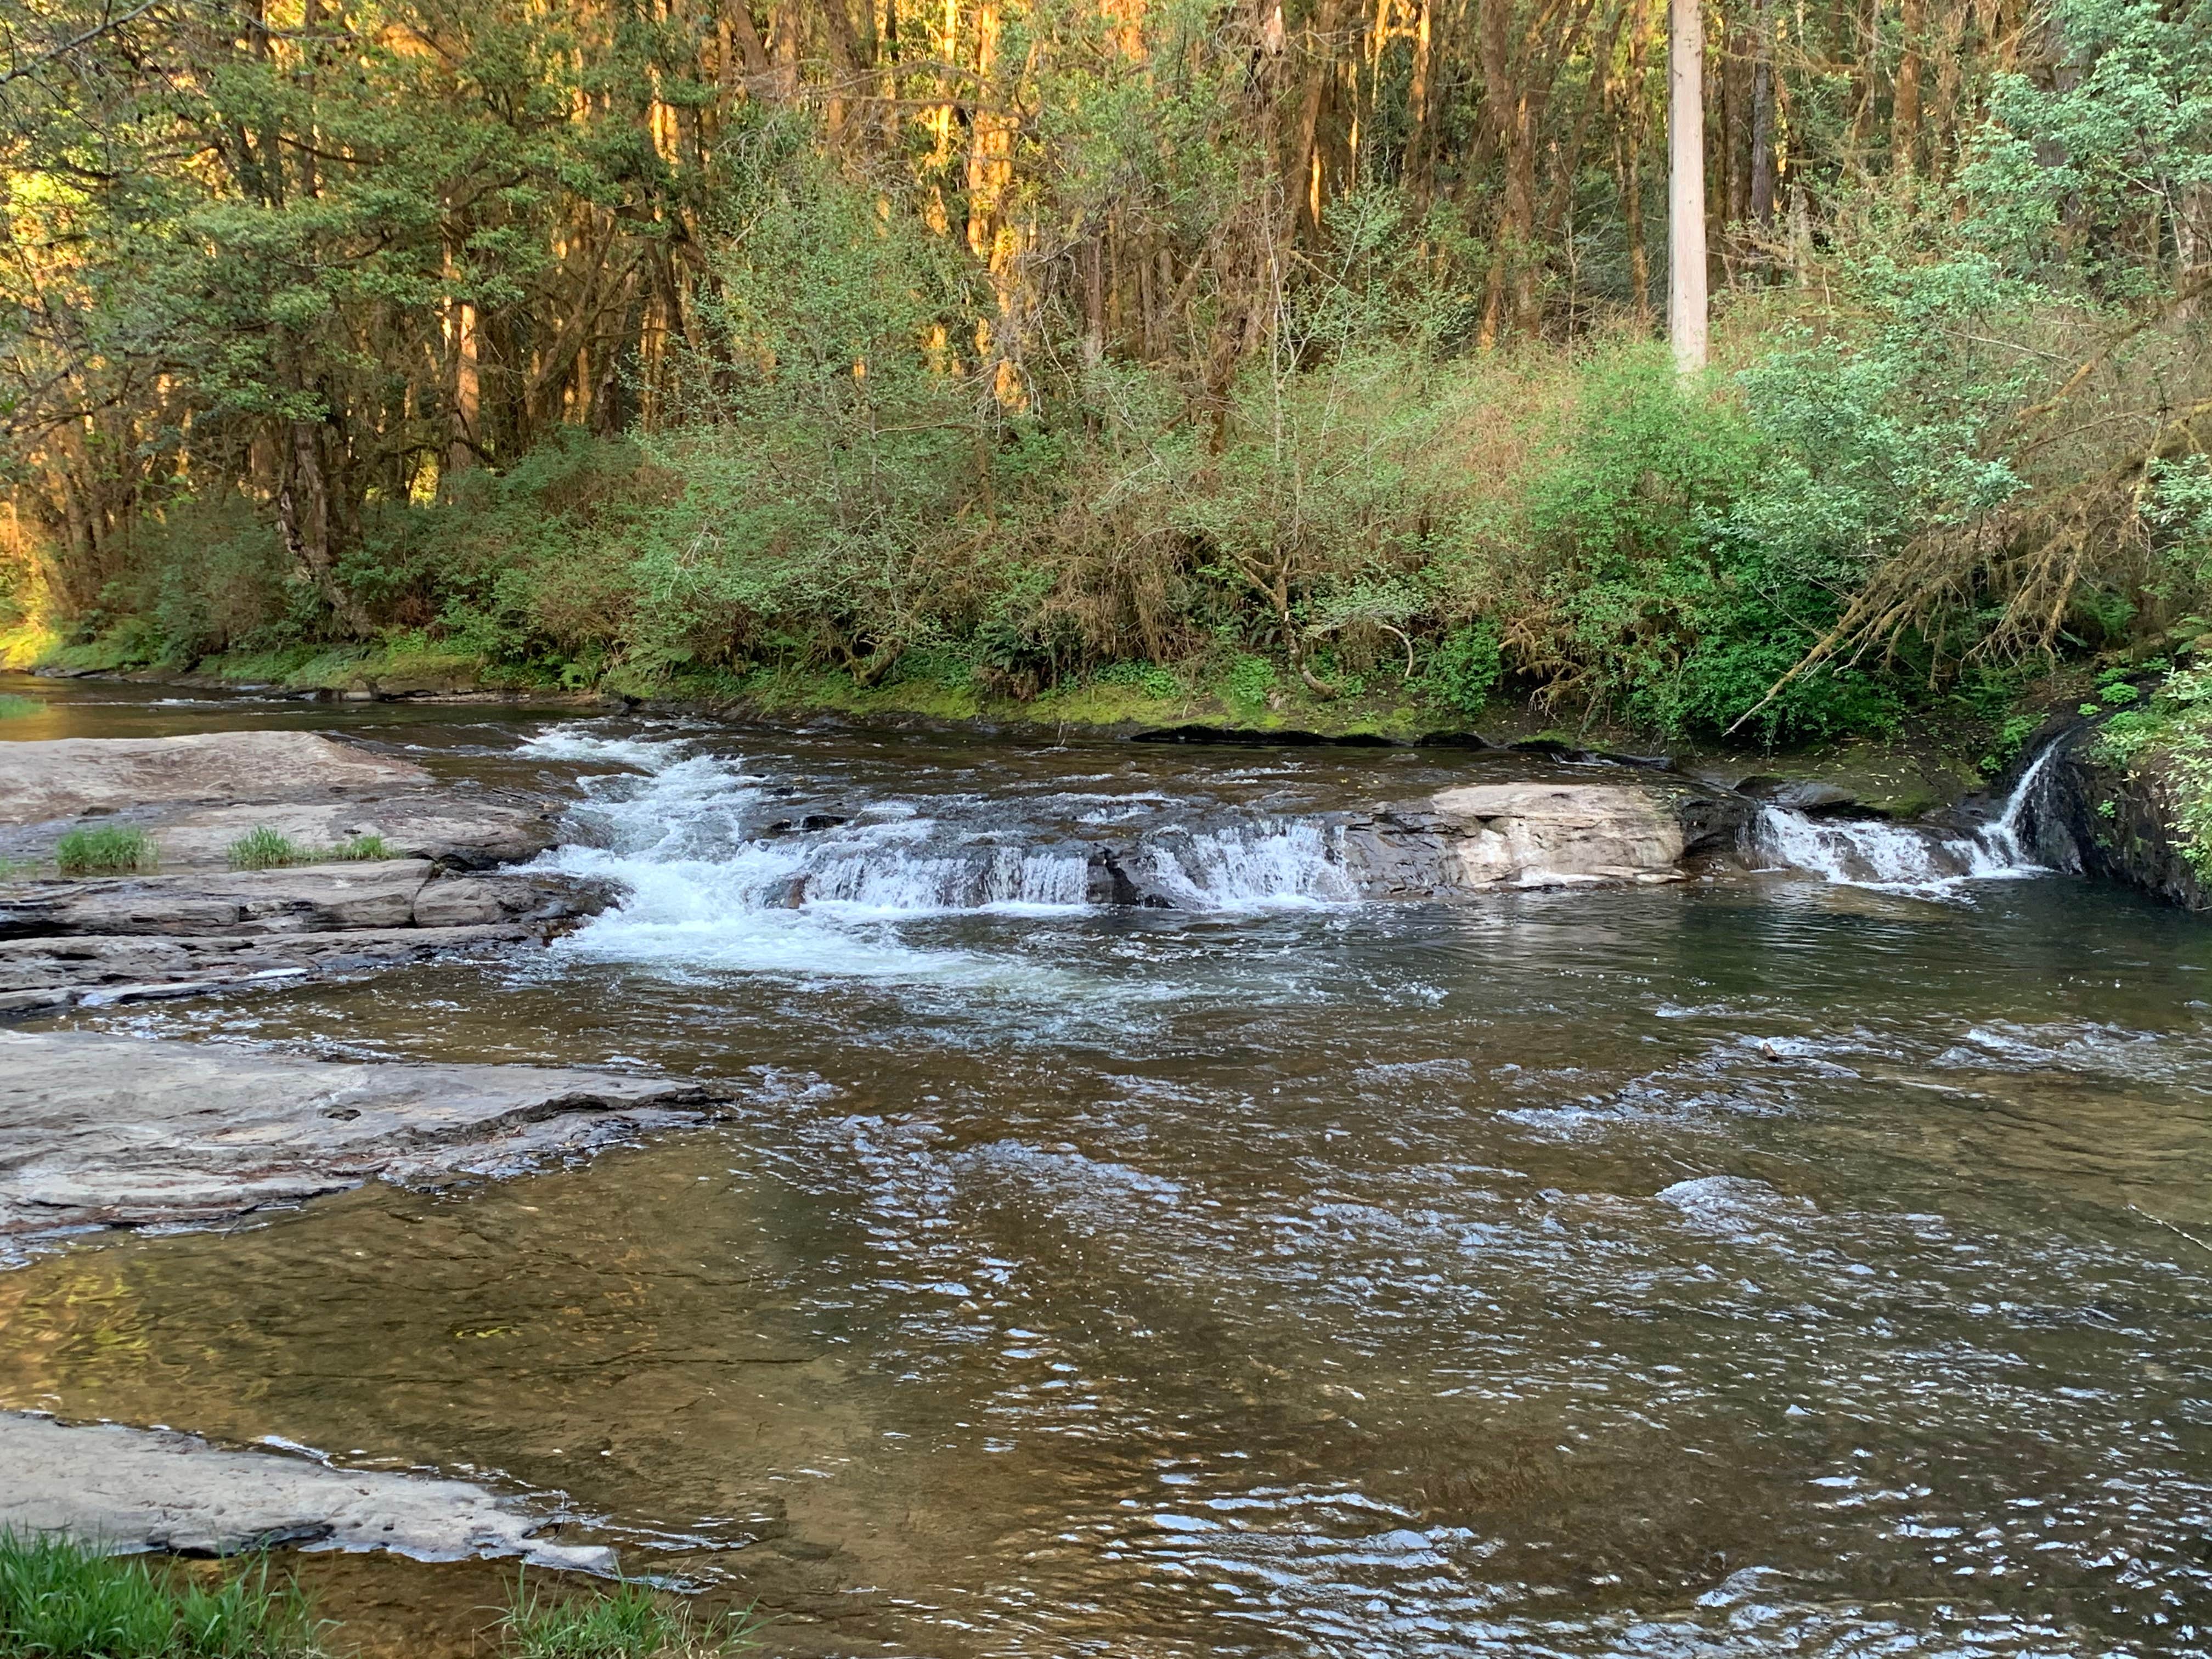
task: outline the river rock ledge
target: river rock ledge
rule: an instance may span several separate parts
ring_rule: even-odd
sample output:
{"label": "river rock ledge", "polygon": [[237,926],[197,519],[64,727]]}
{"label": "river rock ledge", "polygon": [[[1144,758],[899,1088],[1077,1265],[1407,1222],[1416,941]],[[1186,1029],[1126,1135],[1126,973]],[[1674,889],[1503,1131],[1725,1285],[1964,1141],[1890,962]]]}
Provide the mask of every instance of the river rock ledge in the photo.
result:
{"label": "river rock ledge", "polygon": [[[15,883],[0,890],[0,1014],[195,993],[401,962],[459,947],[543,939],[616,902],[617,889],[548,872],[495,869],[540,854],[555,841],[554,817],[542,804],[486,792],[442,787],[414,763],[308,732],[273,731],[146,739],[82,739],[0,744],[0,858],[45,857],[67,830],[94,823],[143,829],[158,847],[163,874]],[[234,872],[225,860],[229,844],[257,828],[272,830],[310,848],[376,835],[399,857]]]}
{"label": "river rock ledge", "polygon": [[0,1240],[81,1227],[219,1220],[380,1180],[431,1187],[472,1176],[500,1178],[665,1127],[696,1125],[727,1107],[727,1091],[709,1083],[532,1066],[323,1061],[237,1047],[71,1032],[0,1032]]}

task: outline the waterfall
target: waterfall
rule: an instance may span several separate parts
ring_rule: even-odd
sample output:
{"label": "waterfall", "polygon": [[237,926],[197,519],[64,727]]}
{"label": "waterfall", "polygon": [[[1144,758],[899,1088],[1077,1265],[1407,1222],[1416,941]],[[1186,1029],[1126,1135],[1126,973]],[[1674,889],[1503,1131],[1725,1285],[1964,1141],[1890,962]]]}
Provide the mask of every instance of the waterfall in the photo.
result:
{"label": "waterfall", "polygon": [[1813,872],[1832,882],[1879,888],[1938,889],[1965,880],[2015,878],[2043,872],[2027,848],[2024,833],[2037,790],[2059,746],[2054,741],[2024,770],[1995,818],[1966,833],[1872,819],[1813,818],[1796,810],[1770,805],[1760,807],[1752,835],[1757,853],[1779,865]]}
{"label": "waterfall", "polygon": [[1164,823],[1112,843],[1096,839],[1096,817],[975,795],[825,801],[836,812],[793,805],[800,790],[760,768],[708,754],[687,741],[612,738],[571,726],[550,729],[525,748],[536,757],[611,768],[579,779],[585,797],[569,814],[569,838],[545,860],[556,868],[622,883],[629,898],[562,942],[561,949],[611,958],[796,972],[970,980],[1010,969],[965,951],[917,946],[903,926],[944,915],[1069,913],[1135,893],[1139,902],[1192,911],[1233,911],[1355,901],[1361,896],[1340,855],[1337,831],[1313,820],[1232,812],[1194,800],[1192,812],[1210,814],[1203,827]]}

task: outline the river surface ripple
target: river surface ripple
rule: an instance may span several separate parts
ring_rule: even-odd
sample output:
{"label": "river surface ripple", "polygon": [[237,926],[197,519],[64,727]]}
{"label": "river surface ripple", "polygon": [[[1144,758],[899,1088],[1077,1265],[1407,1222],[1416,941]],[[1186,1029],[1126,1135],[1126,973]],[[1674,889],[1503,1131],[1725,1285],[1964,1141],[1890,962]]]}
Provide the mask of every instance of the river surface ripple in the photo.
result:
{"label": "river surface ripple", "polygon": [[[330,1054],[668,1067],[744,1081],[732,1122],[505,1185],[433,1196],[371,1189],[244,1229],[75,1247],[0,1277],[0,1403],[311,1445],[345,1462],[472,1472],[564,1495],[647,1567],[779,1612],[778,1650],[946,1656],[2190,1654],[2212,1650],[2212,1026],[2206,925],[2066,878],[1966,884],[1926,897],[1781,877],[1721,876],[1661,890],[1510,894],[1455,908],[1345,902],[1296,840],[1300,812],[1419,793],[1475,766],[1390,753],[1149,750],[1094,741],[1046,754],[968,740],[227,702],[161,710],[80,692],[70,732],[337,723],[465,777],[573,791],[573,842],[556,860],[631,879],[634,903],[546,951],[185,1004],[76,1013],[70,1024]],[[1182,912],[1089,909],[1055,860],[1103,834],[1151,842],[1218,902]]]}

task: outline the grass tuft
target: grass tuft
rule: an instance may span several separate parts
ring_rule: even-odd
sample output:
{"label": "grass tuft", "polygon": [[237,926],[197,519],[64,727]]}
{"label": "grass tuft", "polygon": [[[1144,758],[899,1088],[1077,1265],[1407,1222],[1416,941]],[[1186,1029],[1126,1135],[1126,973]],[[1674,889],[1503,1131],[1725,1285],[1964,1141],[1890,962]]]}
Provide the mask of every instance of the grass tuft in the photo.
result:
{"label": "grass tuft", "polygon": [[325,857],[331,861],[368,861],[398,857],[398,852],[379,834],[368,833],[355,836],[328,849]]}
{"label": "grass tuft", "polygon": [[270,827],[260,825],[231,843],[228,850],[228,863],[235,870],[261,870],[325,862],[368,861],[395,857],[398,852],[379,834],[371,833],[356,836],[334,846],[319,848],[303,846]]}
{"label": "grass tuft", "polygon": [[559,1600],[544,1599],[519,1574],[514,1594],[501,1622],[504,1651],[521,1659],[718,1659],[757,1648],[750,1637],[763,1623],[749,1613],[696,1623],[690,1609],[640,1583],[623,1582],[609,1592]]}
{"label": "grass tuft", "polygon": [[49,1537],[23,1539],[0,1532],[0,1656],[34,1659],[308,1659],[323,1652],[304,1595],[291,1583],[271,1586],[266,1560],[211,1589],[185,1577],[172,1565],[157,1570],[142,1558],[111,1557],[68,1540]]}
{"label": "grass tuft", "polygon": [[44,712],[46,705],[39,699],[16,694],[0,694],[0,720],[26,717]]}
{"label": "grass tuft", "polygon": [[306,863],[312,857],[307,849],[277,830],[266,826],[258,826],[229,844],[227,854],[231,868],[241,870],[263,870]]}
{"label": "grass tuft", "polygon": [[58,837],[53,857],[61,872],[65,875],[127,873],[155,868],[157,860],[154,843],[143,830],[124,826],[105,825],[72,829]]}

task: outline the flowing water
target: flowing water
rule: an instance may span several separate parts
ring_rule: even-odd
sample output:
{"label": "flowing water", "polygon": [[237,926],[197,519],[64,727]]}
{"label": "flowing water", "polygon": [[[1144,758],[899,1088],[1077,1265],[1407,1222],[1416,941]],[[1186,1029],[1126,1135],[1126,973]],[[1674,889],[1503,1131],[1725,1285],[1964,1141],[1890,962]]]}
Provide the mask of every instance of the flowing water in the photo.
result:
{"label": "flowing water", "polygon": [[[457,781],[529,781],[574,800],[563,866],[630,882],[633,901],[550,949],[291,989],[75,1015],[100,1028],[333,1054],[651,1066],[738,1080],[732,1121],[506,1184],[432,1196],[371,1188],[236,1230],[74,1246],[0,1277],[0,1403],[311,1446],[345,1463],[466,1472],[564,1499],[639,1566],[777,1611],[774,1651],[944,1656],[2154,1655],[2212,1650],[2212,935],[2201,921],[2065,878],[1835,861],[1638,890],[1508,893],[1452,906],[1358,902],[1331,854],[1328,812],[1502,772],[1497,759],[1394,751],[1246,750],[747,729],[480,709],[334,709],[233,702],[163,710],[81,687],[32,736],[264,723],[344,725]],[[1088,902],[1104,845],[1176,904],[1118,908]]]}

